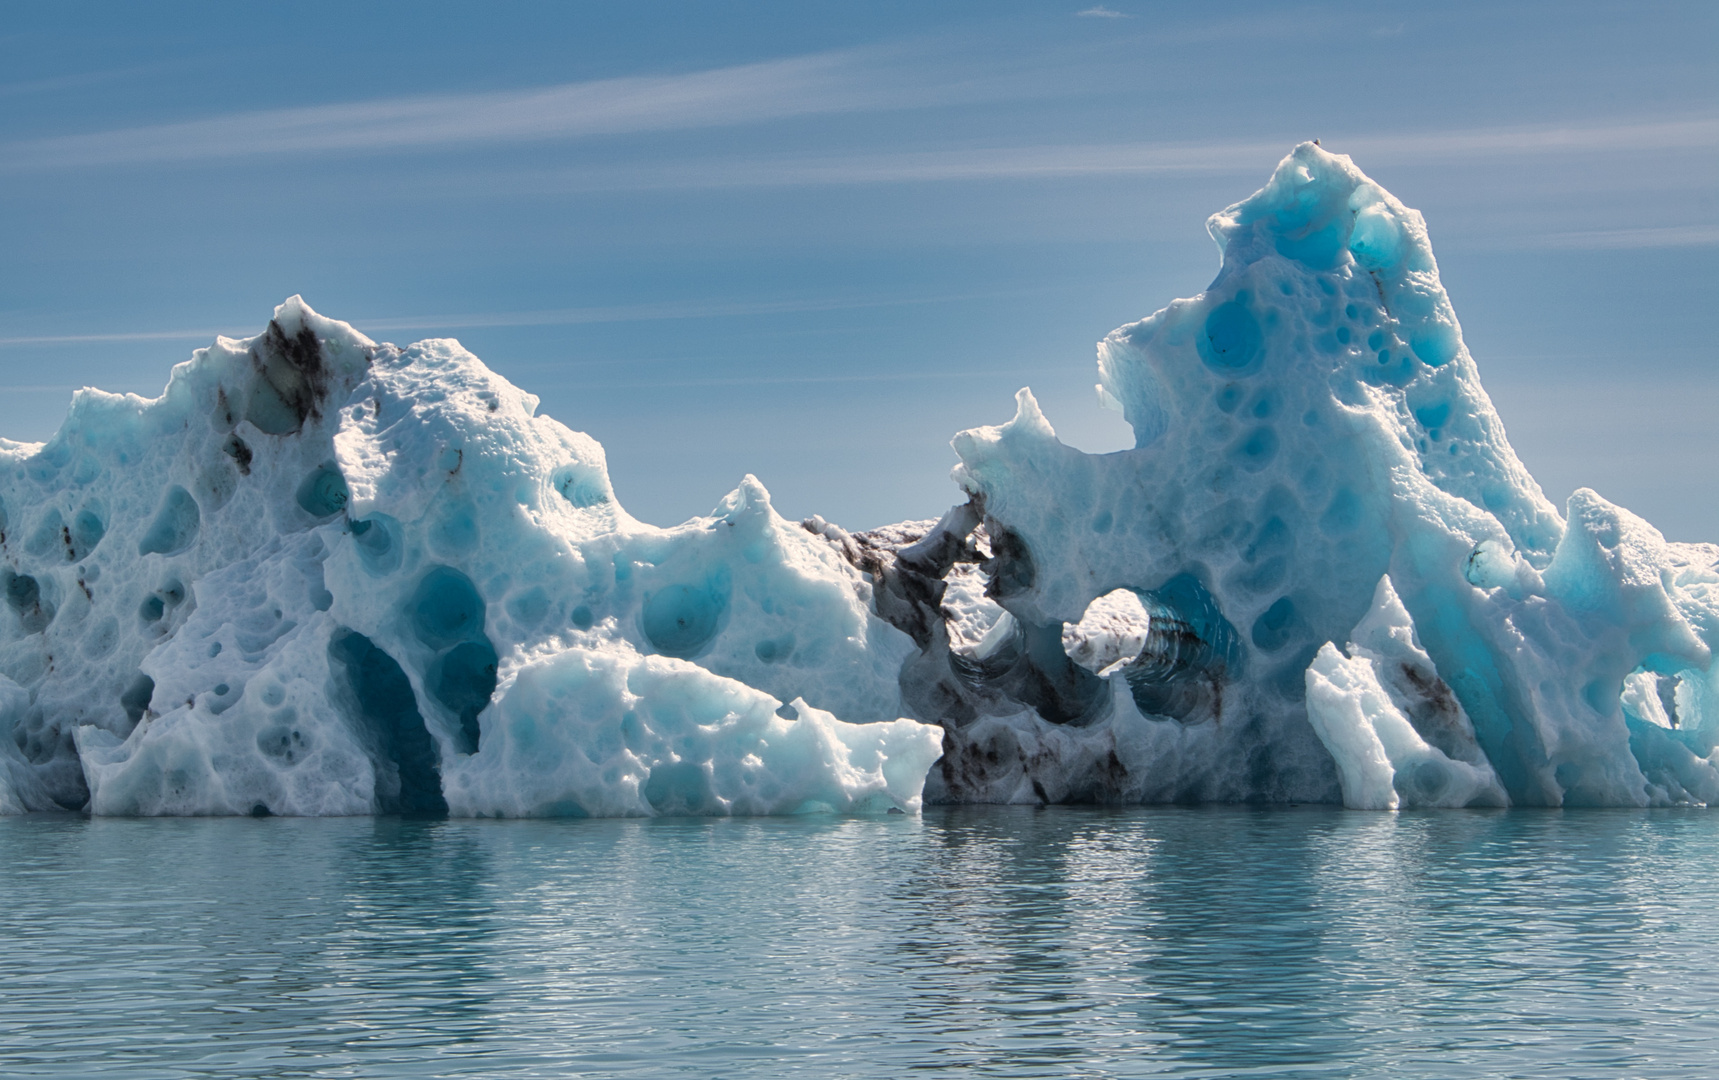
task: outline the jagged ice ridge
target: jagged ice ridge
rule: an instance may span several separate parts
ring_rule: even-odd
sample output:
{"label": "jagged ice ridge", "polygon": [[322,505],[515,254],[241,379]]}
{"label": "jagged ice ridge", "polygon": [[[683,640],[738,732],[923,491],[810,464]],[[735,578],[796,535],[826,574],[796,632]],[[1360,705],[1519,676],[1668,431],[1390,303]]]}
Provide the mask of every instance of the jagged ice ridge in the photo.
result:
{"label": "jagged ice ridge", "polygon": [[787,523],[750,475],[707,516],[667,530],[635,521],[615,502],[600,445],[558,423],[451,339],[382,345],[290,298],[256,339],[221,339],[176,367],[161,398],[79,391],[63,428],[45,444],[0,443],[0,812],[83,807],[96,814],[431,814],[537,816],[913,811],[922,801],[1340,801],[1352,807],[1707,804],[1719,798],[1719,546],[1670,543],[1643,520],[1583,489],[1558,513],[1510,449],[1440,283],[1423,221],[1341,157],[1304,143],[1280,164],[1265,189],[1210,219],[1223,267],[1207,291],[1114,332],[1099,345],[1100,398],[1134,427],[1136,448],[1097,456],[1062,445],[1026,389],[1011,422],[956,435],[962,501],[941,518],[852,534],[819,518]]}

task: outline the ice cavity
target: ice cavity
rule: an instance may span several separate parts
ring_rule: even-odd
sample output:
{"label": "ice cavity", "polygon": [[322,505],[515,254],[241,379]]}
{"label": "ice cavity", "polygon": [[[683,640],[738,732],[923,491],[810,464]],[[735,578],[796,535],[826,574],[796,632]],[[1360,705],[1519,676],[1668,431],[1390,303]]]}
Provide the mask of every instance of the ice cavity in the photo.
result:
{"label": "ice cavity", "polygon": [[1109,674],[1136,659],[1149,641],[1150,615],[1139,595],[1130,589],[1117,589],[1096,599],[1088,606],[1078,622],[1063,625],[1062,644],[1067,655],[1082,667],[1099,675]]}
{"label": "ice cavity", "polygon": [[[1648,804],[1719,798],[1719,702],[1712,648],[1719,639],[1719,547],[1668,543],[1645,522],[1583,489],[1560,515],[1518,460],[1485,393],[1439,277],[1423,220],[1341,157],[1306,143],[1285,158],[1263,190],[1210,219],[1223,267],[1207,291],[1114,332],[1099,345],[1100,400],[1131,422],[1136,448],[1097,456],[1065,446],[1026,389],[1009,423],[958,434],[956,480],[969,498],[937,523],[834,540],[877,580],[878,611],[914,636],[919,652],[902,669],[906,704],[948,727],[944,756],[928,783],[928,798],[988,800],[1347,800],[1352,806]],[[1146,618],[1102,633],[1104,604],[1133,596]],[[976,574],[999,612],[979,621],[969,595]]]}
{"label": "ice cavity", "polygon": [[751,476],[709,516],[666,530],[638,523],[616,504],[599,444],[536,412],[537,404],[450,340],[380,345],[291,298],[256,339],[221,339],[177,368],[157,400],[81,390],[61,431],[45,445],[0,445],[0,558],[6,599],[0,629],[0,811],[83,806],[98,814],[361,814],[562,815],[913,809],[941,742],[937,729],[902,718],[897,672],[912,642],[868,610],[869,583],[824,542],[783,521]]}

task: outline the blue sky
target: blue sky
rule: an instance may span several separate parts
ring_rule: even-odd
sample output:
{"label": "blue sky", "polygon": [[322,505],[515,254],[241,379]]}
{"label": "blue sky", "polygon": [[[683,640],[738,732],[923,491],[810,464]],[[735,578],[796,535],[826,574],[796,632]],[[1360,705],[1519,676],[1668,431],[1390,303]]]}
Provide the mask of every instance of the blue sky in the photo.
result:
{"label": "blue sky", "polygon": [[1719,539],[1719,351],[1711,330],[1719,287],[1719,4],[1447,4],[567,3],[36,4],[13,1],[0,42],[0,434],[41,440],[55,429],[75,386],[158,393],[169,367],[217,332],[254,334],[289,293],[383,341],[454,335],[564,422],[602,440],[621,502],[662,525],[707,511],[746,471],[760,475],[787,516],[822,515],[855,528],[938,514],[958,496],[947,477],[954,431],[1010,417],[1014,389],[1031,384],[1065,441],[1096,451],[1130,444],[1121,419],[1094,407],[1093,343],[1112,328],[1204,288],[1217,268],[1205,216],[1255,190],[1294,142],[1318,136],[1424,214],[1468,343],[1518,450],[1555,501],[1588,484],[1682,539]]}

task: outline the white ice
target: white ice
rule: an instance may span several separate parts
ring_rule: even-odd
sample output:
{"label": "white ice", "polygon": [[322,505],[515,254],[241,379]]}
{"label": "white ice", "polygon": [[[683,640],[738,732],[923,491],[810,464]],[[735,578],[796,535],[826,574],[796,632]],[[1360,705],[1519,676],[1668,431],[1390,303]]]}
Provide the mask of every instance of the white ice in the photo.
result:
{"label": "white ice", "polygon": [[751,476],[710,515],[667,530],[638,523],[615,503],[600,445],[535,411],[538,404],[449,340],[382,346],[290,299],[258,339],[221,340],[178,367],[158,400],[82,391],[53,441],[0,449],[7,604],[0,642],[0,808],[82,807],[98,814],[356,814],[390,811],[509,816],[913,809],[941,742],[938,729],[902,718],[896,674],[911,642],[868,611],[868,583],[821,540],[781,519]]}
{"label": "white ice", "polygon": [[1324,801],[1363,807],[1709,803],[1719,799],[1719,546],[1676,543],[1587,488],[1553,506],[1511,450],[1439,278],[1424,221],[1343,158],[1306,143],[1286,157],[1262,190],[1210,219],[1223,267],[1206,291],[1113,332],[1099,346],[1100,399],[1134,426],[1135,448],[1097,456],[1063,445],[1027,389],[1008,423],[957,434],[959,504],[941,518],[853,534],[819,518],[789,524],[750,475],[707,516],[667,529],[636,522],[615,502],[602,450],[449,340],[383,345],[290,299],[258,338],[219,341],[178,366],[159,399],[80,390],[62,429],[47,443],[0,445],[0,812],[70,807],[102,814],[356,814],[392,811],[506,816],[912,810],[924,799],[1007,802]]}
{"label": "white ice", "polygon": [[1337,766],[1345,806],[1357,809],[1387,810],[1408,807],[1508,806],[1508,798],[1478,745],[1471,722],[1415,636],[1412,620],[1386,577],[1379,581],[1372,608],[1352,632],[1346,655],[1329,642],[1322,646],[1306,673],[1308,718]]}
{"label": "white ice", "polygon": [[[1310,142],[1294,149],[1260,192],[1210,219],[1223,267],[1207,291],[1114,332],[1099,345],[1100,398],[1134,426],[1136,449],[1094,456],[1063,445],[1027,390],[1012,422],[957,435],[958,479],[999,556],[985,564],[993,595],[1014,619],[1021,663],[934,687],[946,697],[958,689],[977,716],[954,725],[928,792],[936,798],[1006,798],[1029,773],[1046,794],[1105,800],[1319,800],[1374,806],[1463,802],[1641,805],[1719,798],[1719,683],[1711,652],[1719,637],[1719,546],[1669,543],[1648,524],[1584,488],[1559,513],[1512,452],[1440,281],[1424,221],[1350,163]],[[1425,659],[1474,733],[1460,757],[1418,728],[1356,625],[1383,608],[1374,591],[1387,576]],[[1092,601],[1121,588],[1145,601],[1152,629],[1141,653],[1093,686],[1032,643],[1083,619]],[[997,764],[999,723],[1030,735],[1034,751]],[[1067,729],[1060,751],[1036,736],[1045,719]],[[1346,657],[1331,644],[1352,640],[1363,651]]]}

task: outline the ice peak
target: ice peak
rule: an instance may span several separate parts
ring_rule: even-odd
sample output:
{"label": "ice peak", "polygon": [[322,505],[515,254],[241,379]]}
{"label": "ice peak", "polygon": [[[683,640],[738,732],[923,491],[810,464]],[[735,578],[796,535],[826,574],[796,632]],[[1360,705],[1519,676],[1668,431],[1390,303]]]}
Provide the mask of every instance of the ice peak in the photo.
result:
{"label": "ice peak", "polygon": [[272,321],[286,338],[294,338],[307,328],[318,338],[331,338],[360,347],[374,347],[375,343],[348,323],[323,316],[308,305],[300,294],[294,294],[275,307]]}

